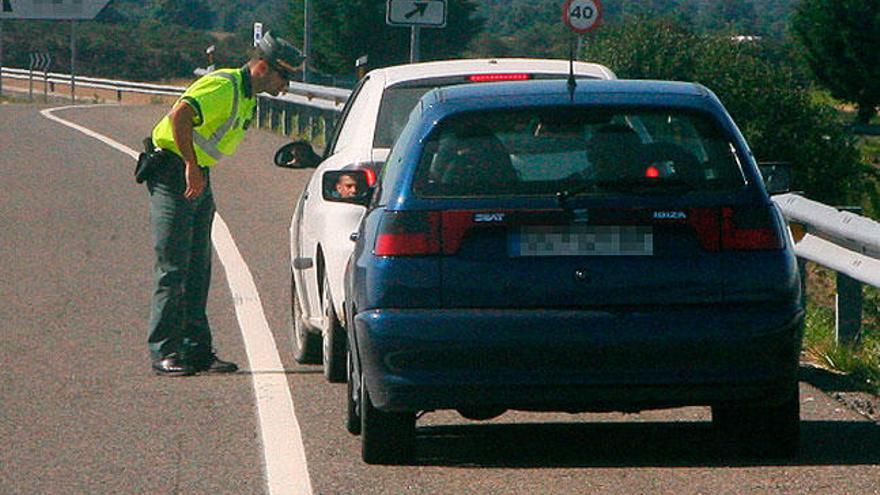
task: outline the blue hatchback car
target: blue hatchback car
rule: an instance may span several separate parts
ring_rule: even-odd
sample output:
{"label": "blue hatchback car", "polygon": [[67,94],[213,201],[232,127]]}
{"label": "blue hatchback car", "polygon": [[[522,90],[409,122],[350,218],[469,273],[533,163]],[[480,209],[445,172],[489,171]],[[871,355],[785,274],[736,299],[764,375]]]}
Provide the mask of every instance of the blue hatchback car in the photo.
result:
{"label": "blue hatchback car", "polygon": [[804,316],[802,289],[791,241],[783,219],[771,201],[750,150],[728,113],[711,91],[697,84],[653,81],[580,81],[571,89],[562,81],[528,81],[451,87],[430,91],[417,104],[364,205],[369,208],[358,232],[351,237],[357,243],[347,270],[346,324],[349,344],[348,430],[363,437],[363,458],[368,463],[404,462],[414,454],[416,416],[423,411],[453,409],[470,419],[490,419],[509,409],[536,411],[630,411],[707,404],[719,430],[782,455],[796,452],[799,435],[798,363]]}

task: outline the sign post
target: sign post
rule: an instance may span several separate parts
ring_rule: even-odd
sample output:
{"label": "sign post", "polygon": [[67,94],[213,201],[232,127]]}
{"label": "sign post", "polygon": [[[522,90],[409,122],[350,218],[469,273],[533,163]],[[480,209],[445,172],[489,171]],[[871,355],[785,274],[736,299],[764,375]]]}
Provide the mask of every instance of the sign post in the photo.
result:
{"label": "sign post", "polygon": [[305,58],[303,65],[303,83],[310,83],[309,65],[310,67],[312,60],[311,38],[312,36],[312,19],[311,15],[312,11],[311,4],[311,0],[304,0],[304,15],[303,38],[303,54]]}
{"label": "sign post", "polygon": [[33,102],[33,76],[35,70],[43,72],[44,96],[44,102],[48,102],[48,89],[49,85],[48,80],[48,72],[52,59],[50,54],[44,53],[33,52],[29,54],[29,100]]}
{"label": "sign post", "polygon": [[[3,67],[3,20],[4,19],[0,18],[0,97],[3,93],[3,73],[2,75]],[[4,6],[5,9],[5,3]]]}
{"label": "sign post", "polygon": [[70,68],[71,76],[70,87],[71,101],[74,105],[76,102],[75,96],[76,92],[75,80],[76,68],[75,64],[76,56],[76,21],[71,18],[70,23],[71,27],[70,32]]}
{"label": "sign post", "polygon": [[580,54],[583,44],[583,36],[600,25],[601,23],[603,11],[600,0],[566,0],[562,8],[563,21],[567,27],[578,35],[577,52],[576,56]]}
{"label": "sign post", "polygon": [[[0,9],[0,23],[5,19],[71,20],[70,36],[71,70],[71,99],[75,104],[75,63],[76,53],[75,40],[76,32],[75,28],[76,20],[85,20],[94,19],[110,0],[2,0],[2,9]],[[2,49],[0,49],[0,66],[2,66]],[[2,34],[0,34],[0,43],[2,43]]]}
{"label": "sign post", "polygon": [[446,27],[447,11],[447,0],[387,0],[386,23],[391,26],[410,26],[411,32],[410,63],[418,62],[420,58],[420,28],[442,28]]}

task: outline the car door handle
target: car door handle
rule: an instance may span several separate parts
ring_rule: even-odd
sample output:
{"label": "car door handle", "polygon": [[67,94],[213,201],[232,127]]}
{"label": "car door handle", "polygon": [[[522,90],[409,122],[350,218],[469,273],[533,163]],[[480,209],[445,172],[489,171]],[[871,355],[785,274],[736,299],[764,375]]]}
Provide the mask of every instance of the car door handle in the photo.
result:
{"label": "car door handle", "polygon": [[360,233],[359,232],[355,232],[351,234],[350,235],[349,239],[353,242],[355,242],[359,239],[360,235]]}
{"label": "car door handle", "polygon": [[302,270],[309,269],[313,267],[313,262],[311,258],[298,257],[293,260],[293,268],[297,270]]}

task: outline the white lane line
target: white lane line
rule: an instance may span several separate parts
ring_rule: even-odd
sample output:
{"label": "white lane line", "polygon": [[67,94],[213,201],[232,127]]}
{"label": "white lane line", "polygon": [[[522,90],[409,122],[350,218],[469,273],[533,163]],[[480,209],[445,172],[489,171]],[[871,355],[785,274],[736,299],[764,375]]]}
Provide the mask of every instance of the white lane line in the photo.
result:
{"label": "white lane line", "polygon": [[[213,243],[226,273],[249,362],[258,411],[269,495],[295,494],[300,495],[312,495],[312,489],[308,472],[300,428],[297,420],[288,382],[251,273],[243,259],[225,222],[218,213],[215,218],[212,234]],[[81,132],[108,145],[117,150],[136,159],[138,152],[101,134],[55,116],[52,112],[72,108],[87,108],[101,105],[79,105],[53,108],[40,111],[44,117]]]}

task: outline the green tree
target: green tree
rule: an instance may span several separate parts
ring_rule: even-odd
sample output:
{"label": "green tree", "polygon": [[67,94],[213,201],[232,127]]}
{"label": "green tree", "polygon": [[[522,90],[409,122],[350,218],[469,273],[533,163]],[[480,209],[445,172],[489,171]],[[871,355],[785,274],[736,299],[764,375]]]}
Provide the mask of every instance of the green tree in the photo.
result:
{"label": "green tree", "polygon": [[858,122],[867,124],[876,112],[875,108],[880,102],[880,16],[880,0],[802,0],[792,18],[792,29],[806,50],[806,59],[818,82],[829,90],[837,99],[858,104]]}
{"label": "green tree", "polygon": [[634,22],[611,26],[601,32],[587,47],[587,59],[608,65],[622,78],[649,79],[666,79],[698,82],[710,88],[722,101],[747,139],[757,159],[787,161],[794,164],[795,186],[813,199],[832,204],[840,204],[861,199],[865,169],[852,139],[837,122],[833,109],[812,103],[809,92],[798,87],[796,79],[789,69],[767,60],[766,49],[759,43],[733,43],[728,36],[697,35],[683,25],[672,22],[643,19]]}
{"label": "green tree", "polygon": [[754,4],[748,0],[721,0],[710,4],[706,9],[705,14],[706,18],[704,22],[717,28],[724,28],[730,30],[742,35],[752,35],[758,33],[758,20]]}
{"label": "green tree", "polygon": [[[353,73],[354,61],[362,55],[368,55],[370,67],[379,67],[408,62],[409,56],[410,29],[403,27],[393,27],[386,25],[386,0],[313,0],[311,4],[312,10],[312,66],[323,72],[336,74]],[[460,56],[468,44],[482,29],[483,20],[474,15],[476,7],[472,0],[448,0],[447,26],[442,29],[421,29],[421,60],[435,60]],[[304,0],[291,0],[291,24],[284,30],[295,40],[302,40]]]}
{"label": "green tree", "polygon": [[209,29],[213,26],[216,15],[205,0],[162,0],[157,3],[155,19],[163,23],[184,26],[196,29]]}

